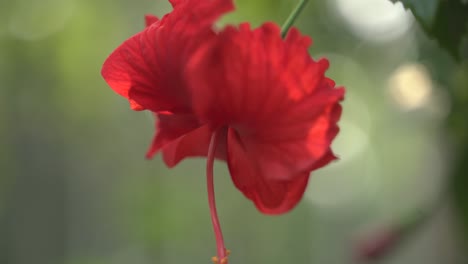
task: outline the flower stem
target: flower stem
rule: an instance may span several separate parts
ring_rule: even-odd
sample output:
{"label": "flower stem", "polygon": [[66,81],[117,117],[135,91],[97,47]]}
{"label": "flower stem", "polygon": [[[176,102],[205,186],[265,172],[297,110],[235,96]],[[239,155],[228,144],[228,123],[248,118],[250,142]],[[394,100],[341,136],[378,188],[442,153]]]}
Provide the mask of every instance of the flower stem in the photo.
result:
{"label": "flower stem", "polygon": [[225,248],[224,243],[222,232],[217,213],[215,200],[213,172],[214,158],[219,139],[219,136],[221,129],[217,129],[212,135],[209,147],[207,159],[207,165],[206,169],[207,183],[208,198],[211,217],[213,227],[216,239],[217,249],[217,263],[219,259],[221,264],[227,264],[227,253]]}
{"label": "flower stem", "polygon": [[297,18],[304,8],[308,0],[300,0],[300,1],[292,12],[287,19],[283,25],[281,30],[281,34],[284,39],[289,29],[293,24]]}

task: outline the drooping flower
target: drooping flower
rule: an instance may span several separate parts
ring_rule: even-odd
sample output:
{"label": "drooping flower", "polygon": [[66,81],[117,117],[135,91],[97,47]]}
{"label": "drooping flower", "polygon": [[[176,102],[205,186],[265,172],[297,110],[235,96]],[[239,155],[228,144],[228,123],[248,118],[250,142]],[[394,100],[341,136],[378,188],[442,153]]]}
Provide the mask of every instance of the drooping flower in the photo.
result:
{"label": "drooping flower", "polygon": [[252,200],[260,211],[267,214],[281,214],[293,208],[303,196],[311,171],[319,168],[336,159],[330,147],[339,130],[337,123],[341,114],[341,106],[339,102],[344,98],[344,88],[335,88],[335,83],[324,75],[329,65],[326,59],[315,61],[307,54],[311,41],[309,37],[301,36],[297,29],[291,29],[285,39],[281,39],[280,28],[272,23],[268,23],[252,31],[247,23],[237,28],[230,26],[206,44],[193,56],[188,66],[187,77],[192,96],[192,105],[199,122],[208,124],[213,133],[222,133],[219,140],[225,148],[228,166],[234,184],[248,199]]}
{"label": "drooping flower", "polygon": [[252,31],[247,23],[237,28],[230,26],[218,34],[213,31],[213,23],[219,16],[233,8],[232,0],[171,0],[175,10],[160,20],[153,16],[146,16],[147,28],[126,41],[111,54],[104,64],[101,74],[115,91],[129,100],[133,110],[152,110],[158,121],[156,134],[147,156],[151,157],[160,150],[166,163],[170,168],[188,156],[207,156],[207,181],[210,210],[217,241],[217,256],[213,260],[222,264],[227,264],[227,255],[216,211],[213,180],[213,162],[215,157],[227,161],[231,177],[236,187],[265,214],[280,214],[291,210],[301,199],[307,185],[311,171],[324,166],[336,158],[329,146],[339,131],[337,124],[341,114],[340,102],[344,95],[344,89],[335,87],[335,83],[324,75],[329,63],[324,59],[315,62],[307,52],[312,40],[301,35],[297,29],[290,30],[285,40],[281,39],[280,28],[270,22]]}
{"label": "drooping flower", "polygon": [[184,68],[192,54],[196,51],[200,44],[216,36],[213,30],[213,23],[223,14],[234,8],[232,0],[169,0],[175,9],[160,20],[154,16],[146,16],[146,28],[123,43],[107,58],[102,69],[102,75],[112,89],[129,100],[131,108],[135,110],[151,110],[157,118],[156,133],[152,144],[147,154],[148,159],[162,149],[165,161],[168,166],[173,166],[184,157],[179,154],[194,156],[206,156],[210,137],[209,130],[201,124],[193,114],[191,104],[191,97],[183,77]]}

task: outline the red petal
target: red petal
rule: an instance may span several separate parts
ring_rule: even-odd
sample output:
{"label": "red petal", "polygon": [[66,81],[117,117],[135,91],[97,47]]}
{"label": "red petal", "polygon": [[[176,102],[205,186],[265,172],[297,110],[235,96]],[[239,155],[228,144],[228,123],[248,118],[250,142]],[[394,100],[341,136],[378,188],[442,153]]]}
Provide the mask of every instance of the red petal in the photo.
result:
{"label": "red petal", "polygon": [[175,7],[181,3],[185,1],[186,0],[169,0],[169,1],[173,7]]}
{"label": "red petal", "polygon": [[[193,115],[169,114],[155,114],[157,121],[156,134],[150,148],[147,153],[146,157],[150,159],[158,152],[162,149],[163,155],[163,159],[168,167],[172,167],[176,165],[185,158],[190,157],[199,157],[207,155],[210,141],[213,131],[208,125],[202,126],[200,125]],[[226,141],[226,133],[224,133],[216,150],[215,157],[222,160],[226,160],[226,149],[225,145]]]}
{"label": "red petal", "polygon": [[309,176],[309,172],[302,172],[292,177],[292,180],[273,180],[266,178],[256,164],[255,158],[244,148],[242,143],[234,130],[230,129],[228,132],[227,146],[228,154],[228,163],[231,176],[234,183],[237,188],[242,191],[245,196],[254,202],[259,211],[266,214],[282,214],[292,209],[301,199],[308,183]]}
{"label": "red petal", "polygon": [[[203,157],[207,155],[211,137],[213,132],[211,128],[205,125],[194,130],[189,133],[187,133],[163,147],[163,157],[165,162],[168,167],[172,167],[176,165],[185,158],[190,157]],[[220,140],[216,150],[215,156],[217,159],[226,160],[225,133],[224,138]]]}
{"label": "red petal", "polygon": [[213,127],[227,125],[235,128],[245,149],[256,164],[264,180],[293,180],[299,173],[323,166],[334,158],[330,148],[331,142],[338,132],[337,122],[341,114],[339,102],[343,99],[344,89],[335,89],[333,81],[323,76],[329,64],[327,60],[314,61],[308,54],[307,49],[311,42],[309,38],[300,36],[297,30],[291,30],[286,40],[281,39],[279,26],[269,23],[252,31],[247,24],[241,25],[239,30],[229,26],[220,34],[218,38],[201,49],[193,56],[189,64],[187,74],[193,98],[193,106],[198,117],[204,122],[210,122]]}
{"label": "red petal", "polygon": [[187,102],[184,102],[185,86],[180,80],[177,65],[168,61],[169,58],[161,52],[158,55],[153,47],[159,47],[164,49],[165,43],[156,43],[157,23],[156,23],[126,41],[111,54],[105,62],[102,69],[102,75],[112,89],[121,95],[130,100],[132,109],[137,110],[149,109],[155,112],[164,111],[175,111],[186,108]]}
{"label": "red petal", "polygon": [[155,16],[153,15],[146,15],[145,18],[145,23],[147,27],[154,23],[155,23],[160,20]]}
{"label": "red petal", "polygon": [[156,125],[156,134],[154,138],[151,146],[146,155],[148,159],[153,157],[159,150],[173,141],[194,130],[200,127],[200,124],[194,116],[190,114],[154,114],[157,120]]}
{"label": "red petal", "polygon": [[307,50],[311,42],[310,38],[301,36],[297,30],[292,29],[285,40],[281,38],[279,26],[268,23],[252,32],[247,24],[242,24],[239,29],[228,27],[215,39],[205,45],[191,59],[186,73],[192,93],[192,104],[196,114],[202,122],[206,122],[213,127],[230,126],[227,141],[228,164],[234,184],[265,213],[278,214],[292,209],[302,197],[310,171],[326,165],[335,158],[330,147],[332,141],[339,131],[337,124],[341,114],[341,106],[339,102],[343,99],[344,89],[335,87],[335,82],[323,76],[329,64],[327,60],[314,61],[309,55]]}
{"label": "red petal", "polygon": [[171,21],[171,23],[182,23],[177,26],[185,27],[185,29],[190,28],[197,30],[200,28],[209,27],[211,28],[214,22],[222,15],[235,9],[234,8],[233,0],[170,0],[170,1],[174,8],[173,13],[178,13],[173,17],[177,17],[178,21]]}
{"label": "red petal", "polygon": [[156,22],[154,17],[147,17],[147,22],[152,24],[141,32],[126,41],[112,53],[103,65],[102,74],[104,78],[116,92],[130,100],[132,108],[136,110],[149,109],[155,112],[168,111],[176,113],[187,113],[190,109],[190,101],[182,74],[188,58],[202,42],[214,36],[212,25],[217,18],[224,13],[233,9],[232,0],[213,0],[203,1],[193,0],[177,1],[173,0],[174,8],[173,12],[165,16],[160,20]]}

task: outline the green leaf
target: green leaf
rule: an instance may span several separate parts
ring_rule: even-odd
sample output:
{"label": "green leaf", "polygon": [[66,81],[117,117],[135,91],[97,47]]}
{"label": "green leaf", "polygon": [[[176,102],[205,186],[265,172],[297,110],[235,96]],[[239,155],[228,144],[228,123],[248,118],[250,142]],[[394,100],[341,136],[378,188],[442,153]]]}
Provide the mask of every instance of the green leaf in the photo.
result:
{"label": "green leaf", "polygon": [[400,1],[406,8],[410,9],[427,34],[437,40],[441,47],[445,49],[454,57],[458,60],[460,59],[460,45],[464,37],[467,33],[468,17],[468,4],[463,0],[390,0],[393,2]]}
{"label": "green leaf", "polygon": [[394,3],[398,1],[403,3],[404,6],[412,11],[417,20],[421,23],[424,28],[428,28],[432,27],[437,11],[440,0],[423,0],[425,1],[417,0],[390,0]]}

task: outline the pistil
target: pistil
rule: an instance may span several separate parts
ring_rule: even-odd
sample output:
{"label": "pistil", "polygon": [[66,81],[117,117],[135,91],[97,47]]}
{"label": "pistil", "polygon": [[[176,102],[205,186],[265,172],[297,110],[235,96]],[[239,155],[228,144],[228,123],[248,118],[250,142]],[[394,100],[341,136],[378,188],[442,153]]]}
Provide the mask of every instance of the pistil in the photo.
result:
{"label": "pistil", "polygon": [[209,147],[207,159],[207,165],[206,169],[207,183],[208,198],[211,218],[216,240],[217,248],[217,257],[213,257],[212,259],[215,264],[228,264],[228,253],[225,248],[224,243],[222,232],[217,213],[215,198],[214,185],[213,168],[215,155],[217,146],[219,141],[220,133],[221,129],[217,129],[212,135]]}

